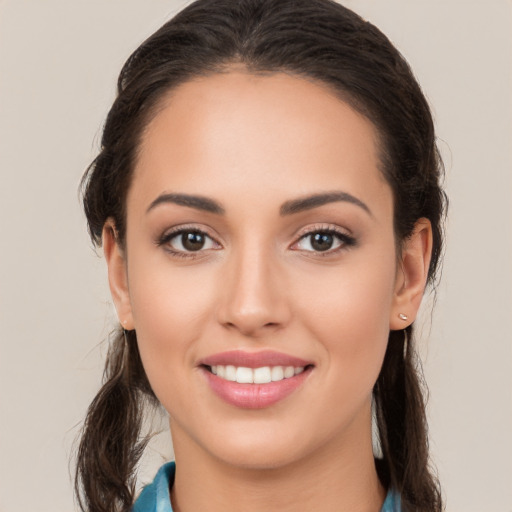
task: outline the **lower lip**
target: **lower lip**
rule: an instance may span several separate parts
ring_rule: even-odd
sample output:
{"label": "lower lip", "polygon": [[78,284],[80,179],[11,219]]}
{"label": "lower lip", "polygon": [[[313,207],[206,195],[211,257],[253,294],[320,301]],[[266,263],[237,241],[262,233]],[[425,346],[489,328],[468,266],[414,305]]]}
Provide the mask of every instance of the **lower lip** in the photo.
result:
{"label": "lower lip", "polygon": [[259,409],[268,407],[284,399],[296,390],[305,380],[310,374],[312,367],[307,367],[302,373],[279,381],[262,384],[243,384],[223,379],[215,375],[205,368],[203,369],[211,389],[224,401],[236,407],[248,409]]}

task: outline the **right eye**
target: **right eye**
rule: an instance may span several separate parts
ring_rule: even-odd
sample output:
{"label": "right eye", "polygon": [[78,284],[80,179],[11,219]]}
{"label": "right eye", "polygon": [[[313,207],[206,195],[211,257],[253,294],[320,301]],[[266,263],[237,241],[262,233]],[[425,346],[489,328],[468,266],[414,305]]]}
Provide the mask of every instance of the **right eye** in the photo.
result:
{"label": "right eye", "polygon": [[205,232],[197,229],[182,228],[168,232],[162,236],[158,242],[158,246],[163,246],[168,252],[175,256],[182,257],[194,257],[195,253],[198,255],[202,252],[211,249],[219,249],[220,245]]}
{"label": "right eye", "polygon": [[217,244],[205,233],[197,230],[183,230],[169,236],[166,243],[175,251],[184,252],[197,252],[203,250],[216,248]]}

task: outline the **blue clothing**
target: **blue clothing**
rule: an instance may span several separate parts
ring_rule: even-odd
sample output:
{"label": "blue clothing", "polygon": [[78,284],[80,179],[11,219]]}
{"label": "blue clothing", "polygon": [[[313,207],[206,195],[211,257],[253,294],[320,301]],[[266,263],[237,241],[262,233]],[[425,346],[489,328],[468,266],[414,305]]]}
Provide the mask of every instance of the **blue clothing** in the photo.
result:
{"label": "blue clothing", "polygon": [[[169,462],[160,468],[152,483],[144,487],[131,512],[172,512],[170,497],[170,489],[174,481],[175,469],[175,462]],[[393,491],[389,491],[380,512],[401,512],[400,499],[399,495]]]}

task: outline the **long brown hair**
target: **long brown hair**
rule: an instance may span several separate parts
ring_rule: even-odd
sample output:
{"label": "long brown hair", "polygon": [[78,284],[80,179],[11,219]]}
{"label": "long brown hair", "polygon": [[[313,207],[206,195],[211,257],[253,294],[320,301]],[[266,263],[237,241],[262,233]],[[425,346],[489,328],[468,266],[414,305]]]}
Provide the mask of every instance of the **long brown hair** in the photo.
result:
{"label": "long brown hair", "polygon": [[[386,37],[375,27],[348,9],[331,0],[198,0],[186,8],[145,41],[128,59],[119,76],[117,97],[107,117],[100,152],[83,177],[82,186],[84,206],[93,243],[100,245],[103,226],[108,217],[114,219],[119,243],[123,245],[125,233],[125,203],[141,135],[166,92],[193,77],[224,71],[235,63],[243,65],[251,72],[285,72],[318,80],[334,89],[342,99],[371,120],[377,128],[381,141],[381,171],[393,191],[395,236],[398,245],[410,235],[417,220],[425,216],[431,221],[433,232],[433,249],[428,278],[434,284],[442,248],[443,236],[442,227],[446,200],[440,184],[442,163],[437,150],[432,117],[428,104],[406,61]],[[98,512],[129,510],[134,500],[136,466],[146,442],[140,435],[145,405],[156,401],[142,366],[137,346],[136,332],[120,333],[112,342],[105,369],[103,386],[88,410],[78,452],[75,488],[82,510]],[[391,331],[382,369],[374,388],[374,401],[382,454],[377,464],[380,480],[400,492],[404,512],[439,512],[443,508],[439,485],[429,465],[427,429],[421,372],[414,348],[413,326],[403,331]]]}

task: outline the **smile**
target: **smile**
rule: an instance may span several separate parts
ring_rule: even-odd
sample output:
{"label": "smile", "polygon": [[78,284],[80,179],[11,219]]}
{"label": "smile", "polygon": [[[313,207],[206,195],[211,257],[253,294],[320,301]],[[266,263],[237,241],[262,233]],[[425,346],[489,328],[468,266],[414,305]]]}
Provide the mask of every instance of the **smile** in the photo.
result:
{"label": "smile", "polygon": [[269,350],[254,352],[235,350],[212,355],[202,360],[199,365],[210,389],[218,397],[230,405],[242,409],[261,409],[274,405],[300,390],[305,382],[312,373],[315,366],[313,362],[287,354]]}
{"label": "smile", "polygon": [[256,368],[250,368],[241,366],[237,367],[233,365],[214,365],[209,368],[212,373],[220,378],[228,381],[246,384],[264,384],[272,382],[278,382],[295,376],[303,372],[304,366],[293,367],[295,366],[264,366]]}

